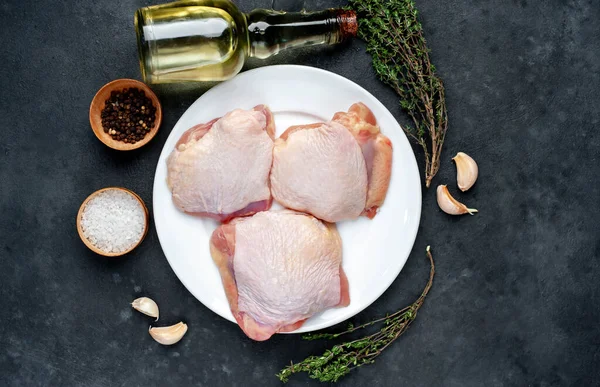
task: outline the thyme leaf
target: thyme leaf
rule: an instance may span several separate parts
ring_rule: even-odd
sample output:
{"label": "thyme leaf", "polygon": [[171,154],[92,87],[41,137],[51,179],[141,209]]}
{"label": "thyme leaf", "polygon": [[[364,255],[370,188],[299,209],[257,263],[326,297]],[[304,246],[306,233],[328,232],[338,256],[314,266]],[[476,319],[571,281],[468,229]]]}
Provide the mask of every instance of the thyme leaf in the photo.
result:
{"label": "thyme leaf", "polygon": [[358,326],[349,325],[348,329],[342,332],[334,334],[324,333],[308,334],[302,337],[307,340],[326,339],[334,339],[367,327],[378,324],[382,327],[375,333],[350,341],[334,345],[319,356],[310,356],[298,363],[291,363],[276,375],[283,382],[287,382],[294,373],[306,372],[312,378],[324,382],[335,382],[354,369],[364,365],[371,364],[385,349],[405,332],[416,318],[418,312],[432,286],[435,273],[435,266],[429,245],[425,252],[430,264],[430,272],[428,281],[420,296],[409,306],[386,316]]}
{"label": "thyme leaf", "polygon": [[415,5],[413,0],[349,0],[349,6],[357,12],[359,23],[358,36],[367,43],[367,52],[371,54],[373,67],[379,79],[393,88],[400,97],[400,105],[408,114],[413,124],[402,127],[407,135],[423,148],[425,159],[425,184],[429,187],[440,166],[440,158],[448,124],[444,87],[442,80],[436,74],[436,70],[429,57],[429,51]]}

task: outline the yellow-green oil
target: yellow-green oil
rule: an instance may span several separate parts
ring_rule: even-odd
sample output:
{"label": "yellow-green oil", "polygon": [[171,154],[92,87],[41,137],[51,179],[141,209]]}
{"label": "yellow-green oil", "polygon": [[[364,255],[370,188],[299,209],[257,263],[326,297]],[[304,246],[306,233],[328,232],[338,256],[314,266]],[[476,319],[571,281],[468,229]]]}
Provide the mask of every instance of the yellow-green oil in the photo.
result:
{"label": "yellow-green oil", "polygon": [[246,57],[266,58],[276,54],[283,49],[324,44],[335,44],[356,33],[356,20],[355,14],[347,11],[330,9],[316,12],[289,13],[262,9],[256,9],[247,14],[241,13],[231,0],[184,0],[171,3],[141,8],[135,13],[135,26],[138,40],[140,64],[144,80],[148,83],[162,83],[192,81],[216,81],[230,79],[242,69]]}
{"label": "yellow-green oil", "polygon": [[144,80],[150,83],[166,83],[187,80],[207,81],[212,80],[224,80],[232,77],[240,71],[247,55],[248,37],[245,15],[229,0],[185,0],[172,3],[139,9],[135,16],[135,24],[138,40],[141,70]]}

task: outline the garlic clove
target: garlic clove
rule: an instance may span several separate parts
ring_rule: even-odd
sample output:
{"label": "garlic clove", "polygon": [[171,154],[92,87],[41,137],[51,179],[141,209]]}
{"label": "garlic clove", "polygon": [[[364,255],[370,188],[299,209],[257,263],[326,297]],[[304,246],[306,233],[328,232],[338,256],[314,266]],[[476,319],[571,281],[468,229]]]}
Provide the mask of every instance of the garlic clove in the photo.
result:
{"label": "garlic clove", "polygon": [[149,327],[149,333],[154,340],[163,345],[171,345],[176,343],[180,341],[187,331],[187,325],[182,322],[171,326],[165,327]]}
{"label": "garlic clove", "polygon": [[472,215],[479,210],[468,208],[463,204],[459,202],[451,196],[448,190],[446,185],[439,185],[437,188],[437,202],[440,208],[446,213],[452,215],[460,215],[468,213]]}
{"label": "garlic clove", "polygon": [[156,322],[159,318],[159,309],[157,304],[151,299],[146,297],[142,297],[135,300],[131,303],[132,307],[138,311],[148,316],[156,318]]}
{"label": "garlic clove", "polygon": [[457,171],[457,183],[460,190],[464,192],[471,188],[477,180],[478,176],[478,166],[474,159],[468,155],[462,152],[458,152],[456,156],[451,160],[455,160]]}

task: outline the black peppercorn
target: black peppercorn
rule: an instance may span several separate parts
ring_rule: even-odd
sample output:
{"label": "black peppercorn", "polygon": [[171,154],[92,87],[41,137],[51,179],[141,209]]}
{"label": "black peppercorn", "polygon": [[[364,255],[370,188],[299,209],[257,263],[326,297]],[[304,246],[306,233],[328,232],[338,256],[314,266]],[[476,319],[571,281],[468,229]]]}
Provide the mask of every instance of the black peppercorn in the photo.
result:
{"label": "black peppercorn", "polygon": [[102,123],[104,132],[109,134],[113,139],[127,143],[134,143],[143,139],[154,125],[156,113],[156,107],[154,107],[151,100],[145,96],[145,91],[135,88],[128,88],[120,91],[112,91],[110,96],[105,102],[105,106],[101,113]]}

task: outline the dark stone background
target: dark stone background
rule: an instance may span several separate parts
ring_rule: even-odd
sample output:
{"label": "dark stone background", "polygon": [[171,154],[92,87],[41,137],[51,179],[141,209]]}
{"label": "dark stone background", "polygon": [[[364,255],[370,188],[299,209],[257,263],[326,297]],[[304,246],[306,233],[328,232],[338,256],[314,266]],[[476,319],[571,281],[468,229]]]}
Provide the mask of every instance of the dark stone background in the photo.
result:
{"label": "dark stone background", "polygon": [[[441,170],[434,184],[449,183],[455,196],[481,211],[477,216],[450,217],[437,210],[434,189],[424,190],[422,224],[411,256],[397,280],[379,300],[351,321],[364,322],[411,303],[423,287],[428,269],[423,250],[431,243],[437,264],[435,284],[413,327],[372,365],[353,372],[340,385],[425,386],[596,386],[600,377],[600,282],[599,171],[600,2],[592,0],[448,0],[417,0],[433,59],[446,86],[450,123]],[[325,342],[303,342],[298,335],[279,335],[264,343],[250,342],[237,327],[203,307],[180,283],[164,258],[154,228],[138,250],[118,262],[105,260],[87,250],[76,235],[75,216],[82,199],[98,188],[115,185],[133,188],[150,206],[154,171],[162,145],[179,117],[207,86],[157,87],[165,112],[162,128],[155,139],[139,152],[117,153],[99,143],[88,126],[88,104],[104,82],[123,77],[139,78],[132,15],[138,7],[150,4],[141,0],[79,1],[1,1],[0,127],[4,136],[0,144],[0,385],[113,386],[278,386],[274,374],[284,365],[325,349]],[[363,42],[357,40],[345,46],[286,53],[264,62],[252,61],[249,66],[294,63],[324,68],[357,82],[378,97],[401,122],[407,122],[394,93],[375,79]],[[154,298],[162,308],[163,324],[184,320],[191,326],[186,338],[176,347],[160,347],[147,335],[148,319],[132,311],[128,303],[141,294]],[[469,193],[458,194],[454,184],[455,168],[450,159],[458,150],[471,154],[480,164],[480,180]],[[341,1],[305,1],[307,10],[344,5]],[[242,10],[271,6],[271,0],[239,1]],[[275,1],[276,9],[301,10],[302,1]],[[293,386],[318,384],[301,374],[289,383]],[[423,155],[415,148],[421,168]]]}

